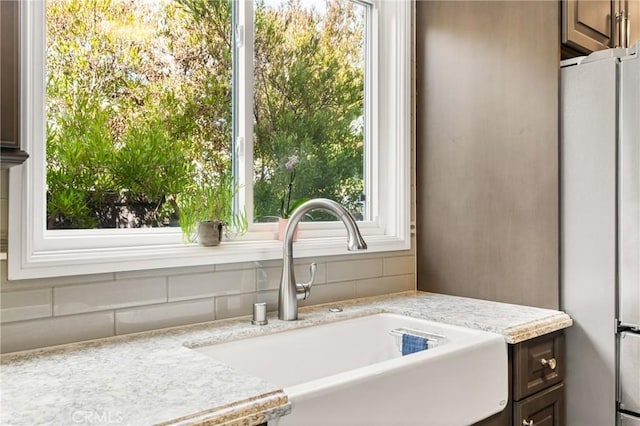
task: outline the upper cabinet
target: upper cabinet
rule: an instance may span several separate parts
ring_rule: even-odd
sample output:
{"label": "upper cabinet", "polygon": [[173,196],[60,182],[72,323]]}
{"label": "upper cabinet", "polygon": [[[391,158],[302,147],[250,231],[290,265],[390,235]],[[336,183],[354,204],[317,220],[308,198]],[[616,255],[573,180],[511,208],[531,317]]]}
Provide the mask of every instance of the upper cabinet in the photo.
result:
{"label": "upper cabinet", "polygon": [[28,158],[27,154],[20,149],[20,136],[19,132],[20,124],[20,86],[19,82],[20,68],[20,44],[19,33],[20,1],[0,1],[0,127],[0,142],[1,152],[0,163],[2,168],[20,164]]}
{"label": "upper cabinet", "polygon": [[612,47],[628,47],[640,38],[640,0],[562,0],[562,30],[563,58],[579,55],[582,55]]}
{"label": "upper cabinet", "polygon": [[562,39],[563,43],[580,52],[587,53],[608,48],[613,38],[612,23],[611,17],[613,13],[614,7],[612,0],[600,0],[596,1],[586,0],[562,0]]}

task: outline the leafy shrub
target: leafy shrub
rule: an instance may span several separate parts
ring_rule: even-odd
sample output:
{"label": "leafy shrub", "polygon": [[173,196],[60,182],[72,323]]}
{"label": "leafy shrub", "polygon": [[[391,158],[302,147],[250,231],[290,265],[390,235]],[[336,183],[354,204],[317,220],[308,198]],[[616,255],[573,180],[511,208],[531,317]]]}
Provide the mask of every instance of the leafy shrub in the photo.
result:
{"label": "leafy shrub", "polygon": [[[238,229],[246,222],[246,215],[230,215],[232,189],[226,180],[231,168],[232,110],[231,0],[179,0],[160,2],[150,8],[148,2],[124,0],[47,0],[47,206],[48,228],[90,228],[176,225],[183,216],[197,217],[187,212],[206,200],[225,206],[219,214]],[[353,213],[360,211],[363,180],[363,28],[354,24],[358,18],[354,3],[344,0],[327,2],[324,14],[302,6],[298,0],[291,0],[276,7],[256,2],[254,126],[254,217],[278,216],[281,195],[289,177],[283,166],[289,155],[297,154],[306,166],[299,171],[291,198],[326,197],[345,204]]]}

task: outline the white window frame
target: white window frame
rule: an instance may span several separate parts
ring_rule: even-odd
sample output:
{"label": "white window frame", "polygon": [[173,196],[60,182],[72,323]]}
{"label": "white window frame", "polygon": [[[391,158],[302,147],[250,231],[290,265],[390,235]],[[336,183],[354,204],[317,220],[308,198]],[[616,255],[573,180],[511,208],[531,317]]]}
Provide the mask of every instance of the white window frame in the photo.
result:
{"label": "white window frame", "polygon": [[[46,169],[45,134],[45,53],[44,2],[21,2],[21,103],[21,144],[31,156],[23,165],[10,169],[8,274],[10,280],[241,262],[277,259],[282,257],[282,242],[275,240],[276,224],[252,224],[246,237],[211,248],[184,243],[178,228],[165,228],[78,230],[47,230],[45,178]],[[374,194],[374,201],[370,207],[370,221],[358,223],[371,253],[410,249],[411,177],[412,29],[413,0],[385,1],[373,0],[368,26],[372,31],[368,86],[373,102],[366,112],[375,146],[367,157],[365,168],[366,180],[370,185],[368,194]],[[347,254],[344,228],[340,222],[304,223],[294,248],[296,258]],[[238,173],[241,181],[252,181],[252,144],[251,107],[238,110]],[[252,1],[241,0],[238,5],[239,13],[238,32],[244,34],[242,43],[239,47],[239,68],[252,66],[253,52],[252,23]],[[251,106],[252,94],[249,89],[238,93],[239,102]],[[239,204],[253,205],[253,191],[242,191]],[[252,84],[252,72],[240,74]]]}

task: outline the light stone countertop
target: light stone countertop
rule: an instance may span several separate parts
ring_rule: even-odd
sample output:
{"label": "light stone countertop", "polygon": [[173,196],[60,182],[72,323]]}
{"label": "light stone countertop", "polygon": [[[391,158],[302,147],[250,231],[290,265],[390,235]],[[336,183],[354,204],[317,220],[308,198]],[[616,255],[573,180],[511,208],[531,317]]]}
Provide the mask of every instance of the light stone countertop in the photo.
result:
{"label": "light stone countertop", "polygon": [[[394,313],[503,334],[507,343],[516,343],[571,326],[572,321],[564,312],[430,293],[412,291],[400,293],[301,308],[298,321],[279,321],[275,312],[268,315],[269,325],[252,327],[247,317],[212,322],[3,355],[0,360],[0,425],[33,425],[37,424],[68,425],[86,424],[131,425],[163,424],[172,425],[200,424],[215,425],[256,425],[289,413],[290,407],[285,392],[262,379],[246,375],[189,348],[384,312]],[[330,314],[328,306],[342,306],[343,312]]]}

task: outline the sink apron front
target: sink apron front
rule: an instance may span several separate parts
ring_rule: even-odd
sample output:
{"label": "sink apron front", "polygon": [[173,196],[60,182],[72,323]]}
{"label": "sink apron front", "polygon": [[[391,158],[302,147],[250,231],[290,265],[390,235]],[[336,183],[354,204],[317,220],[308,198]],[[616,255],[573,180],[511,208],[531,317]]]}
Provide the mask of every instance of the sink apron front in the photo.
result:
{"label": "sink apron front", "polygon": [[[386,313],[204,347],[196,350],[245,372],[255,375],[283,387],[292,405],[291,414],[270,422],[271,426],[337,425],[424,426],[469,425],[505,409],[507,398],[507,346],[502,335]],[[442,337],[433,341],[434,345],[426,350],[402,357],[398,337],[390,333],[399,329],[416,330]]]}

